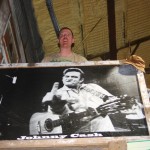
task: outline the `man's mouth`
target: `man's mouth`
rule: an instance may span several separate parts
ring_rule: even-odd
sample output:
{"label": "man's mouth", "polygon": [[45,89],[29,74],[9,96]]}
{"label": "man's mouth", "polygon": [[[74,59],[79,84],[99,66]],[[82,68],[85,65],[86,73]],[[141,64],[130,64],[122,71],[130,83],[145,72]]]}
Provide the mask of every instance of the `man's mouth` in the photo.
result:
{"label": "man's mouth", "polygon": [[71,83],[71,81],[66,81],[67,83]]}

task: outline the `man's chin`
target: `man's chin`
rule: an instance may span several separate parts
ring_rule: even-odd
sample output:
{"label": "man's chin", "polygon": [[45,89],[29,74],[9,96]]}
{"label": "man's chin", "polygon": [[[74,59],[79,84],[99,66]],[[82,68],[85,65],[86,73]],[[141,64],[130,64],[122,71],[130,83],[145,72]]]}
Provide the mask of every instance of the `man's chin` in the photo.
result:
{"label": "man's chin", "polygon": [[76,88],[78,86],[74,85],[67,84],[66,86],[70,88]]}

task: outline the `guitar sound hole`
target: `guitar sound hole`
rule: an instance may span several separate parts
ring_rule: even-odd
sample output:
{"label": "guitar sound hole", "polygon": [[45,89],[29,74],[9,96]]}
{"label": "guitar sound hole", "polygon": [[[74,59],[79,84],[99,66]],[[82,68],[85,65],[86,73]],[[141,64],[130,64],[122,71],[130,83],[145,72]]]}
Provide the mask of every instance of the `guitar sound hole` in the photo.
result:
{"label": "guitar sound hole", "polygon": [[48,118],[45,122],[44,126],[47,131],[50,132],[53,130],[53,124],[52,120]]}

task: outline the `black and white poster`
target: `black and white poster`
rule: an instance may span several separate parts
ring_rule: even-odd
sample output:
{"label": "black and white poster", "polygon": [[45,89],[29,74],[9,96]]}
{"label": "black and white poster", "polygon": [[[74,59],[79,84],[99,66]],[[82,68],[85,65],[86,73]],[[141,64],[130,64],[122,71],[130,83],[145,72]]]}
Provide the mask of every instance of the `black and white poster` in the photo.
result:
{"label": "black and white poster", "polygon": [[67,66],[23,67],[4,67],[0,69],[0,140],[15,140],[48,139],[71,138],[105,137],[124,136],[142,136],[149,135],[148,130],[139,84],[137,76],[137,70],[130,65],[98,65],[94,66]]}

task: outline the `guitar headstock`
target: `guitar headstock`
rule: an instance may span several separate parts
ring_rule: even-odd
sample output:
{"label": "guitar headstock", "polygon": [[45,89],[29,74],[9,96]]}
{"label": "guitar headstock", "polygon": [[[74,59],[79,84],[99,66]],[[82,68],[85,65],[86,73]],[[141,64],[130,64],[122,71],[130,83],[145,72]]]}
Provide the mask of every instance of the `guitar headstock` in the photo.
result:
{"label": "guitar headstock", "polygon": [[138,100],[136,98],[132,96],[133,97],[126,95],[121,95],[120,97],[119,95],[120,105],[125,107],[125,109],[131,109],[134,104],[136,104],[136,100]]}
{"label": "guitar headstock", "polygon": [[136,99],[137,98],[126,95],[122,95],[118,97],[112,97],[108,100],[98,107],[96,109],[99,113],[100,114],[113,114],[118,113],[123,110],[131,109],[134,104],[136,104]]}

